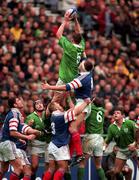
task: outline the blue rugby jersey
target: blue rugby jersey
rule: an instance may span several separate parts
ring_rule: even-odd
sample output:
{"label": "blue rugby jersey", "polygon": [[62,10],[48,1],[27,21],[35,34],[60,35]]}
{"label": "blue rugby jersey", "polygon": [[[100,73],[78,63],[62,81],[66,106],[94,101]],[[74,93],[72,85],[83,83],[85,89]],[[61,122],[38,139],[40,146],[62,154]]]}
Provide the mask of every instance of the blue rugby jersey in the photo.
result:
{"label": "blue rugby jersey", "polygon": [[66,90],[69,91],[72,89],[76,90],[75,91],[75,95],[76,99],[80,99],[91,98],[91,92],[93,88],[93,82],[92,73],[88,72],[82,72],[80,76],[76,78],[72,81],[71,82],[66,84]]}
{"label": "blue rugby jersey", "polygon": [[68,128],[69,127],[68,122],[70,122],[74,120],[75,120],[74,110],[73,112],[73,110],[69,110],[65,112],[58,111],[54,111],[51,116],[51,121],[52,135],[52,139],[51,141],[58,147],[59,147],[69,144],[70,136],[70,134]]}
{"label": "blue rugby jersey", "polygon": [[17,138],[10,136],[10,131],[15,130],[15,131],[19,131],[20,127],[20,124],[22,116],[20,112],[17,108],[12,108],[7,114],[5,118],[4,123],[2,129],[2,139],[0,140],[4,141],[9,140],[15,142],[17,141]]}

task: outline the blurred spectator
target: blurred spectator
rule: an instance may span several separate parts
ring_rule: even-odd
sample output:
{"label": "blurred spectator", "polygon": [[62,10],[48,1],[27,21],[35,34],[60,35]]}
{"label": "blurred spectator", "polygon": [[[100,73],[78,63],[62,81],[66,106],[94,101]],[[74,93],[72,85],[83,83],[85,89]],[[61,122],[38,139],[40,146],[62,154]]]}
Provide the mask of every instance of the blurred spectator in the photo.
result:
{"label": "blurred spectator", "polygon": [[[139,64],[139,25],[138,27],[139,11],[138,4],[133,1],[107,1],[107,3],[94,0],[90,1],[85,0],[80,3],[78,8],[78,12],[82,25],[82,29],[86,42],[86,54],[89,60],[95,64],[94,75],[94,93],[95,95],[104,99],[106,108],[105,117],[106,115],[105,126],[105,133],[107,132],[107,128],[110,123],[112,106],[119,105],[125,106],[125,114],[133,119],[139,115],[139,78],[138,74]],[[58,77],[58,73],[60,61],[62,54],[62,49],[57,44],[57,40],[55,36],[57,29],[61,23],[63,18],[62,14],[54,14],[51,10],[52,7],[53,11],[57,11],[57,1],[50,2],[50,1],[43,5],[37,2],[37,7],[34,7],[34,0],[27,3],[22,1],[12,0],[11,1],[5,0],[5,1],[0,2],[0,67],[0,102],[4,107],[6,111],[8,110],[6,104],[8,97],[14,96],[14,92],[20,95],[25,99],[26,109],[26,114],[30,113],[34,109],[31,105],[31,100],[35,100],[41,94],[46,100],[52,96],[52,92],[41,92],[40,87],[41,80],[46,80],[51,84],[56,84]],[[65,29],[65,34],[69,34],[72,28],[69,28],[69,30]],[[53,7],[52,2],[55,3]]]}
{"label": "blurred spectator", "polygon": [[21,27],[20,29],[20,23],[18,22],[16,22],[14,27],[10,28],[12,29],[10,30],[14,37],[15,41],[19,41],[19,40],[21,36],[22,31],[23,31]]}

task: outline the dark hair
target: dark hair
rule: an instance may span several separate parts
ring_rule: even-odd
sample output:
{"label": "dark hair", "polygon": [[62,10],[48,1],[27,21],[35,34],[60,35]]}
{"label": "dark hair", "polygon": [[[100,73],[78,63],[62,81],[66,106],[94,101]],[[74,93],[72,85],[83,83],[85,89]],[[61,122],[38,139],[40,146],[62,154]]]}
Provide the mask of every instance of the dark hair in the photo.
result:
{"label": "dark hair", "polygon": [[86,70],[86,71],[90,71],[93,70],[93,66],[92,62],[86,60],[84,64],[84,66]]}
{"label": "dark hair", "polygon": [[36,109],[36,103],[39,101],[43,102],[42,103],[44,102],[40,99],[38,99],[34,101],[33,104],[35,111]]}
{"label": "dark hair", "polygon": [[102,98],[95,97],[95,100],[92,102],[98,107],[103,107],[104,106]]}
{"label": "dark hair", "polygon": [[118,106],[114,109],[114,113],[116,111],[120,111],[122,115],[123,113],[124,115],[124,107],[122,106]]}
{"label": "dark hair", "polygon": [[81,41],[81,34],[77,33],[79,34],[76,33],[73,33],[73,39],[75,43],[79,44]]}
{"label": "dark hair", "polygon": [[12,97],[8,99],[8,104],[9,108],[13,108],[15,103],[16,103],[16,97]]}

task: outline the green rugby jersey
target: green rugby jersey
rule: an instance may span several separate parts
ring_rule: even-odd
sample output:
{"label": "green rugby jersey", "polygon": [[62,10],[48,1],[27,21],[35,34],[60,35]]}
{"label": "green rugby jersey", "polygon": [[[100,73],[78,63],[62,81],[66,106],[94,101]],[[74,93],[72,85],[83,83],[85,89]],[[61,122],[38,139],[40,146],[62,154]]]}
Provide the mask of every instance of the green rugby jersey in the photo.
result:
{"label": "green rugby jersey", "polygon": [[78,66],[80,62],[81,57],[85,49],[85,42],[83,38],[82,39],[79,45],[76,45],[70,42],[66,37],[62,36],[59,41],[59,44],[63,49],[64,50],[62,58],[60,63],[59,72],[59,76],[61,80],[65,83],[67,83],[73,80],[78,74]]}
{"label": "green rugby jersey", "polygon": [[107,144],[111,142],[112,140],[116,140],[115,141],[118,147],[123,149],[129,147],[127,146],[135,141],[135,122],[134,122],[131,120],[124,120],[120,129],[116,124],[116,123],[110,125],[108,129],[108,133],[107,135],[106,142]]}
{"label": "green rugby jersey", "polygon": [[[34,112],[28,115],[25,120],[25,122],[27,125],[30,120],[34,120],[33,126],[32,127],[33,129],[37,129],[37,130],[41,131],[48,127],[49,128],[48,126],[50,126],[50,121],[48,118],[47,120],[45,116],[45,112],[43,112],[42,117],[42,118],[39,117],[35,111]],[[45,135],[38,137],[35,139],[42,141],[46,141],[48,144],[50,141],[51,137],[52,136],[48,134],[47,136]]]}
{"label": "green rugby jersey", "polygon": [[91,112],[90,116],[86,119],[86,133],[89,134],[102,134],[103,132],[104,115],[104,108],[102,107],[98,107],[93,104],[91,106]]}

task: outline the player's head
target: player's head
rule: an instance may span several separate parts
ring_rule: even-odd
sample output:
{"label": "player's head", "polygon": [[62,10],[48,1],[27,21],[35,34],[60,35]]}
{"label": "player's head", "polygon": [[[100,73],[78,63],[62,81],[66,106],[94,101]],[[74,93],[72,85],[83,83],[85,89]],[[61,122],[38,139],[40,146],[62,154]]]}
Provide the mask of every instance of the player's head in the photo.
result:
{"label": "player's head", "polygon": [[41,99],[37,99],[39,100],[34,101],[34,110],[40,112],[44,111],[44,105],[42,100]]}
{"label": "player's head", "polygon": [[52,102],[48,104],[48,109],[51,115],[52,112],[53,114],[53,112],[58,110],[63,112],[64,110],[62,106],[60,106],[60,104],[56,102]]}
{"label": "player's head", "polygon": [[118,121],[123,119],[124,117],[124,108],[120,106],[121,107],[117,107],[115,108],[113,116],[114,120],[118,122]]}
{"label": "player's head", "polygon": [[23,100],[20,98],[16,97],[12,97],[8,99],[8,104],[9,108],[19,108],[19,109],[23,108]]}
{"label": "player's head", "polygon": [[79,71],[82,72],[88,72],[92,71],[94,67],[92,62],[85,60],[87,61],[82,61],[79,66]]}
{"label": "player's head", "polygon": [[73,43],[78,44],[81,42],[81,34],[77,33],[74,32],[72,35]]}
{"label": "player's head", "polygon": [[99,107],[103,107],[104,106],[103,101],[101,98],[95,97],[95,100],[94,98],[93,104],[95,104],[95,106]]}

